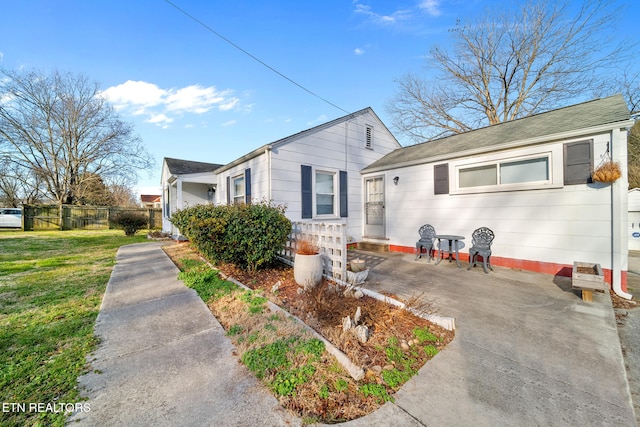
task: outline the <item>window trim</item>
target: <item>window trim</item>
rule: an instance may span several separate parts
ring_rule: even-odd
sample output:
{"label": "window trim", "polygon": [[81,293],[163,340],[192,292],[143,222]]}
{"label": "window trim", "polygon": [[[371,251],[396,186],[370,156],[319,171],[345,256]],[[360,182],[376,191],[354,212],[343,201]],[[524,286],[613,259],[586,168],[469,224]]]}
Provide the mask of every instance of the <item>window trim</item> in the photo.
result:
{"label": "window trim", "polygon": [[[339,185],[338,178],[339,172],[320,168],[314,168],[312,178],[312,186],[313,216],[315,218],[335,218],[339,217]],[[331,175],[333,184],[333,212],[328,214],[318,214],[317,194],[317,175],[319,174]]]}
{"label": "window trim", "polygon": [[[246,193],[246,178],[244,172],[242,173],[231,177],[231,195],[230,199],[233,204],[240,204],[245,203]],[[238,194],[236,194],[236,181],[242,178],[242,191]]]}
{"label": "window trim", "polygon": [[[479,157],[450,162],[449,174],[450,182],[454,183],[451,194],[466,194],[492,192],[531,190],[547,188],[561,188],[563,184],[563,149],[560,143],[553,146],[533,147],[521,150],[490,154]],[[500,164],[536,159],[538,158],[548,158],[548,179],[528,182],[504,184],[500,183]],[[496,165],[496,184],[470,187],[460,187],[460,170],[491,165]]]}

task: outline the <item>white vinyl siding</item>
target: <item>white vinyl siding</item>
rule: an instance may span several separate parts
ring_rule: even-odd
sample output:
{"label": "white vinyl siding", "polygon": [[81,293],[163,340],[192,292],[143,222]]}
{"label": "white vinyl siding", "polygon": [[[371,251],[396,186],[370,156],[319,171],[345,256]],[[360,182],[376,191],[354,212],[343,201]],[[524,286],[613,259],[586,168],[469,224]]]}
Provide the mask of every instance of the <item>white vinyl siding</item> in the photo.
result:
{"label": "white vinyl siding", "polygon": [[[532,260],[556,264],[572,264],[576,259],[600,263],[605,268],[611,268],[611,195],[608,187],[590,184],[563,185],[563,143],[573,140],[561,141],[462,158],[442,159],[432,163],[385,170],[385,201],[386,217],[394,219],[386,221],[386,236],[390,245],[410,248],[415,246],[418,228],[426,223],[432,224],[438,233],[463,235],[468,249],[473,230],[484,225],[497,233],[493,245],[493,256],[519,260]],[[488,185],[461,189],[457,182],[459,170],[490,165],[502,166],[502,179],[509,182],[502,185]],[[435,179],[434,166],[449,164],[450,195],[434,194]],[[596,158],[607,150],[611,134],[593,135],[593,150]],[[364,179],[379,176],[381,172],[364,175]],[[398,185],[393,185],[393,176],[401,176]],[[577,137],[574,141],[582,141],[585,137]]]}

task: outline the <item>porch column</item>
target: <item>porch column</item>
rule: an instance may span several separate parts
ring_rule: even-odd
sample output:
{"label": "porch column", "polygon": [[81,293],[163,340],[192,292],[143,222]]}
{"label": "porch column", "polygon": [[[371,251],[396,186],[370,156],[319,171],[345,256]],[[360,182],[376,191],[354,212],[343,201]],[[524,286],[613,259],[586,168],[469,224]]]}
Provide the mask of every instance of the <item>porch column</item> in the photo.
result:
{"label": "porch column", "polygon": [[183,209],[183,204],[182,183],[182,178],[178,178],[176,182],[176,205],[177,209]]}

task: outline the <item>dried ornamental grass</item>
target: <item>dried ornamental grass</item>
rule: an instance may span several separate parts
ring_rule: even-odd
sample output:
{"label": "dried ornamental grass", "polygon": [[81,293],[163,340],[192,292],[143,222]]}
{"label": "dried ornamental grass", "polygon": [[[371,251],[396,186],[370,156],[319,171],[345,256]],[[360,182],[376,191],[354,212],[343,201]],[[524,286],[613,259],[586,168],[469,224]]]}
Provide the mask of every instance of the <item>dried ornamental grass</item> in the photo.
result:
{"label": "dried ornamental grass", "polygon": [[315,255],[319,253],[319,249],[317,245],[315,245],[312,241],[305,239],[299,240],[296,244],[296,253],[302,255]]}
{"label": "dried ornamental grass", "polygon": [[621,177],[622,175],[621,169],[619,163],[610,160],[604,163],[600,166],[592,173],[592,177],[593,181],[606,183],[610,183],[615,181]]}

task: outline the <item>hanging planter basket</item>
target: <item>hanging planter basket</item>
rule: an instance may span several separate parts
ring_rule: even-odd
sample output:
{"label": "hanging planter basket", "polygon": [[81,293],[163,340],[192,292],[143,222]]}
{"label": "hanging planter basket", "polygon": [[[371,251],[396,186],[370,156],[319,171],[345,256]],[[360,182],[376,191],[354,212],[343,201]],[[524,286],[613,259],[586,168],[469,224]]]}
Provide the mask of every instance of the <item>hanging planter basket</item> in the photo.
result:
{"label": "hanging planter basket", "polygon": [[592,180],[596,182],[609,183],[613,183],[622,176],[621,168],[619,163],[609,160],[603,163],[597,168],[593,171],[592,175]]}

